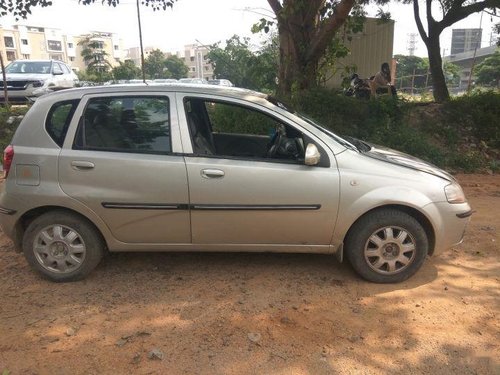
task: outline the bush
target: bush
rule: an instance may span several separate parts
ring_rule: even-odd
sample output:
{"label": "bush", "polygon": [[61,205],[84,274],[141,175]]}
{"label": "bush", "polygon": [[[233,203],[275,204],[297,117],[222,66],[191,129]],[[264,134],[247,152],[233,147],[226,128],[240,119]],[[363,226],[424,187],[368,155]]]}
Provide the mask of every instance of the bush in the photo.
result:
{"label": "bush", "polygon": [[496,149],[500,149],[500,93],[493,91],[487,91],[483,92],[476,92],[470,95],[456,97],[444,105],[444,109],[448,124],[456,128],[457,132],[465,130],[470,132],[477,140],[485,142],[488,146]]}
{"label": "bush", "polygon": [[300,102],[295,103],[299,110],[307,114],[328,128],[340,135],[350,136],[405,152],[437,164],[442,165],[445,158],[441,150],[430,142],[429,137],[423,135],[419,129],[409,126],[407,119],[411,108],[410,104],[400,100],[395,100],[389,97],[381,97],[376,100],[362,100],[341,95],[325,89],[320,89],[301,96]]}
{"label": "bush", "polygon": [[0,153],[10,144],[15,131],[17,127],[26,113],[29,108],[28,106],[17,106],[13,107],[0,107]]}
{"label": "bush", "polygon": [[396,149],[426,160],[443,168],[472,172],[485,169],[498,170],[498,150],[500,146],[500,92],[485,92],[455,98],[446,104],[424,103],[414,103],[404,100],[387,97],[380,97],[376,100],[362,100],[341,95],[337,92],[324,89],[318,89],[307,93],[303,93],[294,104],[298,109],[340,135],[352,136],[373,143]]}

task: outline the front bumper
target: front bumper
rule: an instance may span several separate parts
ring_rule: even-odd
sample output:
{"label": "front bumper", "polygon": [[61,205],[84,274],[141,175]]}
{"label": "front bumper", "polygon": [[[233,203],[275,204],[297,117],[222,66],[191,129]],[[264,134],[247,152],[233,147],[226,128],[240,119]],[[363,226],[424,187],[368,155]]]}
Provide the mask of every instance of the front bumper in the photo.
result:
{"label": "front bumper", "polygon": [[[48,93],[52,92],[53,90],[43,87],[37,88],[31,88],[20,90],[8,90],[8,98],[9,102],[16,103],[32,103],[39,97]],[[5,102],[4,94],[3,90],[0,90],[0,102]]]}
{"label": "front bumper", "polygon": [[464,237],[465,231],[473,213],[469,204],[468,203],[456,204],[451,204],[447,202],[441,202],[437,203],[432,203],[424,207],[425,210],[433,223],[435,234],[435,245],[433,255],[436,255],[462,242]]}

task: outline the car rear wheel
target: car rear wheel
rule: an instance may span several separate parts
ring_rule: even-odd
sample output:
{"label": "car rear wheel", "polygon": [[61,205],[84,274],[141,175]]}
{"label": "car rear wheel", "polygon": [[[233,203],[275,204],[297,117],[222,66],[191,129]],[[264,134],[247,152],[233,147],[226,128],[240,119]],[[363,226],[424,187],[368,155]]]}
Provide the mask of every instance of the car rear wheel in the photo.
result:
{"label": "car rear wheel", "polygon": [[392,283],[404,281],[414,274],[422,265],[428,252],[428,239],[425,231],[418,221],[406,213],[392,209],[383,209],[368,214],[355,223],[349,232],[345,242],[346,248],[346,255],[356,272],[367,280],[379,283]]}
{"label": "car rear wheel", "polygon": [[58,282],[79,280],[87,276],[99,263],[104,253],[104,246],[102,238],[95,228],[86,220],[76,215],[62,211],[53,211],[42,215],[32,221],[26,230],[23,239],[23,250],[28,263],[45,278]]}

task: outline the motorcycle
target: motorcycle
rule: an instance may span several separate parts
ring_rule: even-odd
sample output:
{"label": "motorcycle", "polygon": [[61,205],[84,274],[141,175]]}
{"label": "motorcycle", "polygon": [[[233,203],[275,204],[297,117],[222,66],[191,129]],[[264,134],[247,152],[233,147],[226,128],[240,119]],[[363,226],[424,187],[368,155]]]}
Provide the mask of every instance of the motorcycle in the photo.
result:
{"label": "motorcycle", "polygon": [[[351,77],[350,84],[348,88],[344,90],[344,95],[354,97],[360,99],[369,99],[371,96],[371,90],[370,83],[374,78],[375,76],[370,77],[369,79],[365,79],[359,78],[358,74],[353,74]],[[395,98],[397,96],[397,92],[395,86],[391,85],[376,88],[376,95],[390,95]]]}

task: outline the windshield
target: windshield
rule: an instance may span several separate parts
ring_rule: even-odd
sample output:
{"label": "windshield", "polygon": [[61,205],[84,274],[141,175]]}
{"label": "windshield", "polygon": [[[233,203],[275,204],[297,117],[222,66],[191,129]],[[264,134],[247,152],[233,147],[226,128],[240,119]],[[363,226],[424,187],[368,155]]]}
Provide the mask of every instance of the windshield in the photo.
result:
{"label": "windshield", "polygon": [[[343,146],[354,150],[363,151],[363,149],[354,144],[351,140],[347,140],[339,136],[330,130],[323,126],[319,124],[315,121],[309,117],[301,113],[294,110],[290,106],[279,100],[269,95],[267,98],[268,101],[282,109],[300,118],[324,133],[331,138],[332,138],[337,142],[343,145]],[[370,149],[369,145],[367,149]]]}
{"label": "windshield", "polygon": [[17,61],[10,64],[6,67],[6,73],[29,74],[51,74],[51,61]]}

